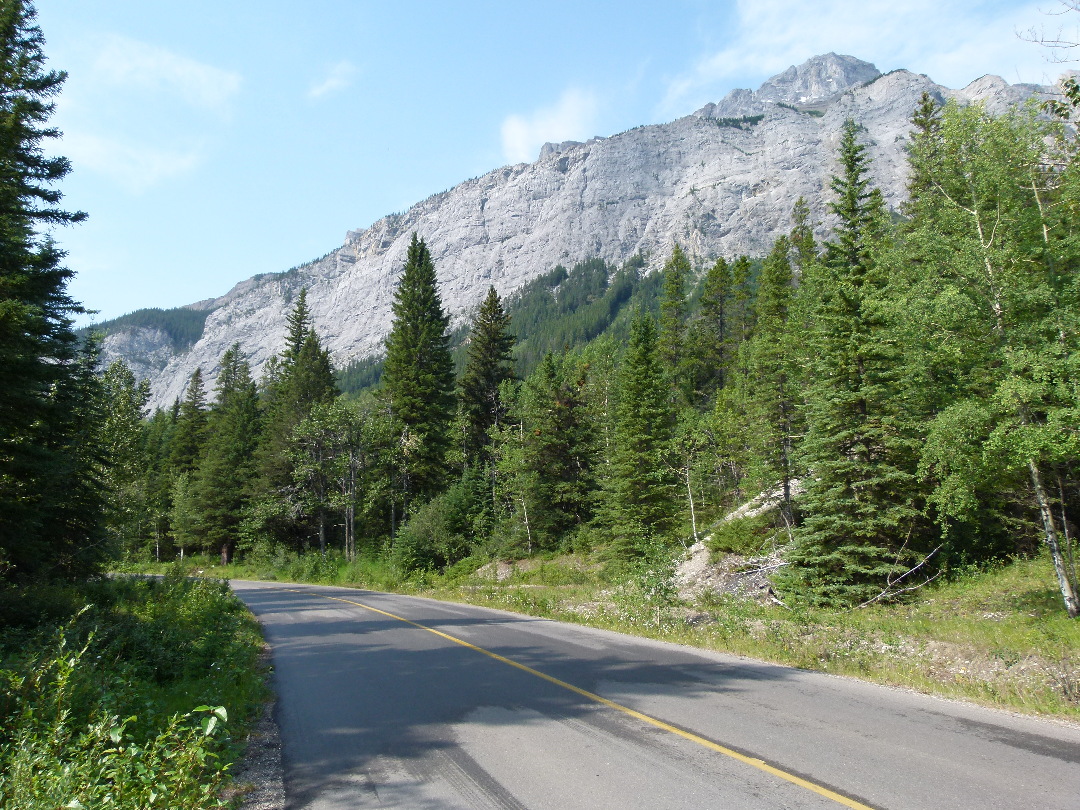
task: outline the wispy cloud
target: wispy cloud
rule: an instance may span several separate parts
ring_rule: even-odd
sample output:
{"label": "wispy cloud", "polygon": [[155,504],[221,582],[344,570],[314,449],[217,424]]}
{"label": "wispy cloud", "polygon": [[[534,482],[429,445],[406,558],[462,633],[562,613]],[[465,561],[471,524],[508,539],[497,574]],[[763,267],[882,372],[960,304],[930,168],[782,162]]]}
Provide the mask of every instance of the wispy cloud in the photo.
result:
{"label": "wispy cloud", "polygon": [[230,103],[240,90],[243,79],[238,73],[216,67],[156,46],[118,35],[109,35],[103,42],[94,64],[95,73],[102,80],[116,85],[162,92],[175,96],[193,107],[223,114],[228,112]]}
{"label": "wispy cloud", "polygon": [[821,0],[811,4],[798,0],[737,0],[734,27],[727,38],[727,47],[699,56],[690,69],[670,81],[659,111],[662,115],[684,114],[704,102],[716,100],[736,82],[753,76],[759,81],[815,55],[832,51],[872,61],[883,71],[900,67],[926,73],[936,81],[956,88],[988,72],[999,72],[1009,81],[1045,81],[1061,72],[1046,62],[1046,52],[1016,35],[1022,32],[1047,20],[1039,0],[1018,3],[995,0],[958,0],[944,4],[938,0],[910,0],[904,3],[868,3],[863,0]]}
{"label": "wispy cloud", "polygon": [[185,149],[175,149],[163,148],[82,133],[68,133],[64,136],[63,149],[77,171],[85,169],[107,176],[131,194],[140,194],[168,179],[183,175],[197,168],[202,161],[201,150],[197,148]]}
{"label": "wispy cloud", "polygon": [[326,76],[320,81],[312,85],[308,91],[308,98],[317,100],[347,88],[351,85],[357,72],[356,67],[347,60],[342,60],[331,67]]}
{"label": "wispy cloud", "polygon": [[570,88],[563,92],[558,102],[551,106],[538,109],[526,115],[514,114],[504,119],[501,128],[504,157],[512,162],[522,162],[534,160],[540,147],[546,142],[556,142],[589,137],[597,117],[598,105],[594,94],[575,88]]}

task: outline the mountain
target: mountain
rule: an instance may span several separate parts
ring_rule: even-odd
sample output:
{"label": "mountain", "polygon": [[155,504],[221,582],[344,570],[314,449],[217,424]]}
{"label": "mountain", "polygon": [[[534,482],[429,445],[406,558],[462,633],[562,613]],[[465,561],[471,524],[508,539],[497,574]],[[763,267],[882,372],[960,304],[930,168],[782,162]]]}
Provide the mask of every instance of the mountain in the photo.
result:
{"label": "mountain", "polygon": [[145,322],[106,326],[103,362],[122,356],[139,377],[152,380],[152,405],[165,406],[181,395],[188,377],[198,365],[212,386],[222,353],[237,341],[258,375],[263,364],[282,349],[286,315],[301,287],[306,287],[315,325],[338,366],[380,354],[391,323],[391,301],[413,231],[426,239],[438,271],[443,302],[457,325],[466,320],[492,284],[504,298],[551,268],[597,257],[618,265],[641,253],[647,271],[661,267],[676,242],[700,265],[722,255],[764,255],[777,235],[789,230],[792,206],[800,195],[806,198],[823,234],[828,230],[827,193],[843,122],[852,117],[864,127],[875,179],[891,209],[903,202],[906,176],[905,149],[912,112],[924,90],[941,100],[982,101],[995,112],[1049,89],[1031,85],[1011,85],[997,76],[984,76],[961,90],[951,90],[903,69],[883,74],[866,61],[830,53],[790,68],[765,82],[757,91],[734,90],[720,101],[669,123],[643,126],[605,138],[544,145],[536,162],[503,167],[424,200],[403,213],[386,216],[365,229],[347,232],[343,244],[318,260],[286,272],[256,276],[237,285],[224,296],[187,307],[206,316],[202,333],[193,344],[178,343],[168,330]]}

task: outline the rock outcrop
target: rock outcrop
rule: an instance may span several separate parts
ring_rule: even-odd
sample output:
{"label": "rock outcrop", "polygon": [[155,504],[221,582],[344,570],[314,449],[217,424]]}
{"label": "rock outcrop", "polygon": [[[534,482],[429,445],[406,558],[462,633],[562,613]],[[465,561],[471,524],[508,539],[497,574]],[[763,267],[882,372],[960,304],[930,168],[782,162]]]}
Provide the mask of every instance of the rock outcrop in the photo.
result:
{"label": "rock outcrop", "polygon": [[191,372],[201,366],[212,387],[221,354],[238,341],[257,375],[265,362],[282,349],[286,315],[299,289],[306,287],[315,324],[337,365],[380,353],[391,322],[390,306],[412,232],[418,232],[432,249],[444,305],[457,323],[468,317],[492,284],[505,297],[544,271],[595,256],[618,264],[641,252],[651,270],[662,265],[676,242],[700,265],[719,255],[764,254],[776,236],[790,229],[793,203],[805,196],[822,232],[828,229],[827,191],[844,120],[852,117],[864,127],[875,179],[892,209],[902,205],[906,180],[905,147],[912,112],[924,90],[941,99],[980,100],[996,111],[1044,89],[985,76],[958,92],[939,86],[925,76],[901,70],[881,75],[872,64],[830,53],[783,72],[755,91],[736,90],[719,102],[670,123],[639,127],[607,138],[544,145],[537,162],[503,167],[422,201],[403,213],[384,217],[366,229],[349,231],[344,244],[317,261],[285,273],[256,276],[200,308],[212,309],[199,342],[178,354],[150,335],[113,334],[105,341],[105,360],[123,356],[140,376],[152,380],[152,405],[165,406],[180,395]]}

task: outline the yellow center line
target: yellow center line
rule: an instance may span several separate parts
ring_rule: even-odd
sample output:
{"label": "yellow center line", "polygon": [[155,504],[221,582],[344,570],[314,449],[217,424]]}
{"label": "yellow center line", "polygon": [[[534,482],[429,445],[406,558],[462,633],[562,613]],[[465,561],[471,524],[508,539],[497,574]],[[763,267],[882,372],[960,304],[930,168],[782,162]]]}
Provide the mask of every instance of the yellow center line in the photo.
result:
{"label": "yellow center line", "polygon": [[705,748],[736,760],[818,794],[853,810],[874,810],[871,807],[803,778],[775,767],[760,759],[746,755],[690,732],[578,687],[513,660],[446,633],[363,603],[310,591],[283,588],[279,590],[315,596],[356,606],[423,630],[553,684],[587,699],[623,713],[657,728],[670,732]]}

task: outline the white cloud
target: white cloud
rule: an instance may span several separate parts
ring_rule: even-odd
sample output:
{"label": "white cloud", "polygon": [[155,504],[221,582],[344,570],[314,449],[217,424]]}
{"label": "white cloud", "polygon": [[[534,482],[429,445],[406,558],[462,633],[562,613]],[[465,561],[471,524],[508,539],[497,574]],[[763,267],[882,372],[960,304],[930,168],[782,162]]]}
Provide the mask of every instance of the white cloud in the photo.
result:
{"label": "white cloud", "polygon": [[132,194],[139,194],[164,180],[184,174],[196,168],[202,161],[199,149],[182,150],[154,147],[133,143],[127,143],[100,136],[67,133],[63,138],[63,151],[71,161],[75,171],[87,170],[105,175]]}
{"label": "white cloud", "polygon": [[224,114],[228,112],[230,102],[240,90],[242,78],[238,73],[218,68],[149,44],[118,35],[110,35],[104,41],[95,61],[95,72],[102,80],[121,86],[138,88],[175,95],[192,107]]}
{"label": "white cloud", "polygon": [[960,87],[986,73],[998,73],[1010,81],[1050,82],[1061,70],[1047,61],[1047,51],[1020,38],[1017,34],[1058,18],[1047,18],[1038,0],[1019,3],[997,0],[958,0],[946,4],[936,0],[909,0],[903,3],[869,3],[864,0],[820,0],[811,4],[797,0],[739,0],[734,11],[735,21],[724,48],[701,56],[689,70],[671,80],[658,112],[665,116],[684,114],[708,101],[715,101],[738,82],[750,84],[749,76],[758,82],[810,57],[831,51],[874,62],[882,72],[901,67],[924,73],[946,86]]}
{"label": "white cloud", "polygon": [[590,136],[596,117],[598,106],[594,94],[575,88],[565,90],[556,104],[536,110],[527,115],[513,114],[504,119],[501,129],[504,156],[511,162],[525,162],[534,160],[541,146],[546,142],[558,142],[575,139],[584,139]]}
{"label": "white cloud", "polygon": [[323,80],[311,86],[307,94],[310,99],[316,100],[344,89],[350,86],[357,71],[355,66],[347,60],[343,60],[334,65]]}

